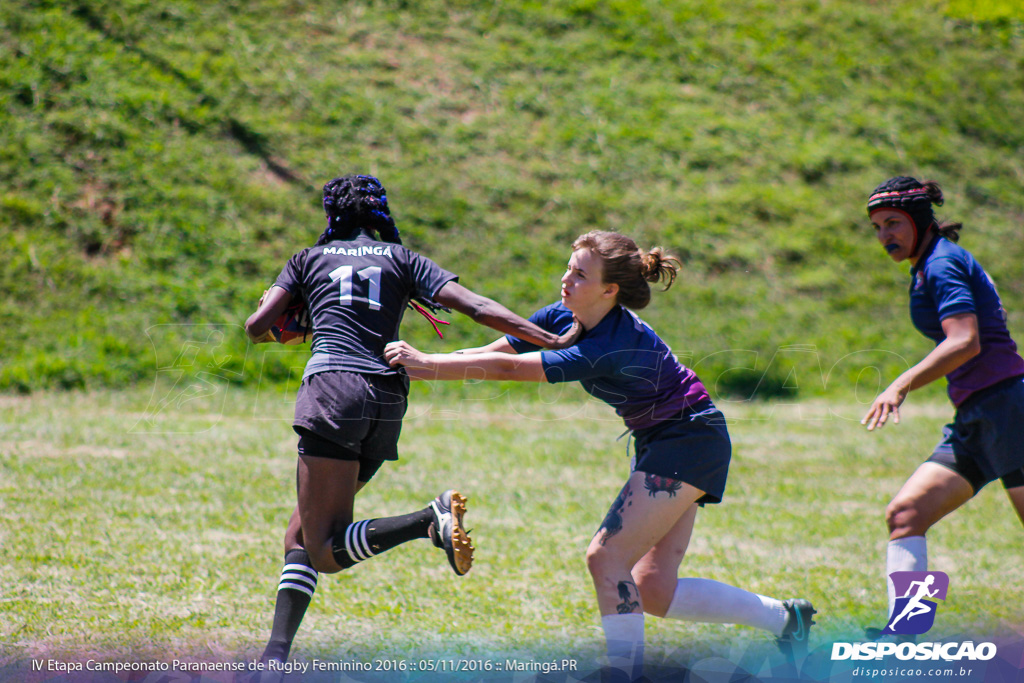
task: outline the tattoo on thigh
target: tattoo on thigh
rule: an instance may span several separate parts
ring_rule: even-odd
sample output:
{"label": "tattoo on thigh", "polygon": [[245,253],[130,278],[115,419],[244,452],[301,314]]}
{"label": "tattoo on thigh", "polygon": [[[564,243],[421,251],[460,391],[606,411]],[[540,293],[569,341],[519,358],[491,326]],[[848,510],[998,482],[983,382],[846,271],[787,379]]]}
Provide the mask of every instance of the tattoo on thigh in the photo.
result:
{"label": "tattoo on thigh", "polygon": [[600,544],[603,545],[613,536],[621,531],[623,527],[622,513],[624,509],[632,504],[629,500],[632,495],[630,484],[626,484],[612,505],[598,532],[601,536]]}
{"label": "tattoo on thigh", "polygon": [[641,605],[639,601],[631,599],[634,594],[639,598],[639,592],[637,587],[633,581],[620,581],[617,586],[619,595],[622,602],[616,606],[618,614],[630,614],[640,609]]}
{"label": "tattoo on thigh", "polygon": [[656,475],[645,473],[645,487],[651,497],[656,497],[656,494],[663,491],[668,493],[669,497],[674,497],[681,488],[683,483],[682,481]]}

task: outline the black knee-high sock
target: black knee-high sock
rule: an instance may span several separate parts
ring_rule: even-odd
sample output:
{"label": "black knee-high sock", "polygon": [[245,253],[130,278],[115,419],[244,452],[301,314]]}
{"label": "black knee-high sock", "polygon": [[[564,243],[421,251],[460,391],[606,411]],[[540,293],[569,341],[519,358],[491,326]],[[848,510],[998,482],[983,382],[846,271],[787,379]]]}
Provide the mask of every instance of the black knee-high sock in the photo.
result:
{"label": "black knee-high sock", "polygon": [[333,537],[332,546],[335,561],[344,569],[391,549],[398,545],[417,538],[427,538],[429,527],[434,518],[432,510],[428,507],[414,513],[394,517],[365,520],[353,523]]}
{"label": "black knee-high sock", "polygon": [[275,659],[287,661],[292,643],[316,588],[318,573],[313,569],[308,553],[303,549],[293,549],[286,553],[284,567],[282,571],[276,599],[274,619],[271,636],[263,655],[263,660]]}

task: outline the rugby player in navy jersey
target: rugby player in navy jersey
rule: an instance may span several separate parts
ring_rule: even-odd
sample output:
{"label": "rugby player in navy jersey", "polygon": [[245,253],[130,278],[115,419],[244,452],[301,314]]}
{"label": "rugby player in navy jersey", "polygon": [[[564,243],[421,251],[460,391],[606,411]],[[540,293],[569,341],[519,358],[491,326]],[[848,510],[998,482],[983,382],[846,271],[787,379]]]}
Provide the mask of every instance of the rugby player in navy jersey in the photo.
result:
{"label": "rugby player in navy jersey", "polygon": [[[894,262],[910,262],[910,318],[917,329],[937,345],[928,355],[901,375],[875,399],[862,421],[870,431],[885,425],[890,417],[899,424],[899,409],[908,393],[945,376],[949,397],[956,409],[953,422],[943,428],[943,437],[928,459],[912,474],[885,510],[889,533],[885,573],[927,570],[926,533],[936,522],[971,499],[985,484],[1000,478],[1019,517],[1024,521],[1024,361],[1007,329],[1006,315],[992,280],[969,252],[957,245],[961,223],[937,223],[932,205],[943,205],[943,195],[937,183],[896,176],[879,185],[869,197],[867,209],[879,241]],[[891,616],[896,596],[889,582],[889,611]],[[882,635],[882,629],[868,629],[870,638]]]}
{"label": "rugby player in navy jersey", "polygon": [[682,365],[655,332],[631,311],[644,308],[651,299],[650,283],[666,280],[666,290],[675,279],[678,261],[657,249],[642,253],[632,239],[616,233],[593,231],[577,238],[561,282],[561,301],[543,308],[530,319],[551,332],[567,331],[575,317],[585,330],[573,347],[541,352],[538,346],[511,333],[484,347],[451,354],[425,354],[403,342],[388,344],[385,354],[391,365],[403,365],[413,379],[461,380],[468,376],[481,379],[560,382],[579,381],[587,392],[614,407],[632,433],[636,449],[632,471],[587,550],[587,563],[595,586],[613,679],[636,680],[642,664],[644,615],[703,622],[744,624],[764,629],[776,635],[784,651],[805,644],[815,611],[807,600],[778,600],[705,578],[678,578],[678,570],[689,543],[698,507],[722,501],[732,449],[724,418],[693,371]]}
{"label": "rugby player in navy jersey", "polygon": [[446,491],[421,510],[402,516],[354,521],[354,497],[386,460],[397,460],[397,444],[407,404],[408,376],[384,361],[384,345],[398,338],[399,325],[411,298],[454,309],[487,326],[549,348],[561,348],[573,343],[580,327],[554,333],[530,323],[499,304],[459,285],[456,277],[427,258],[402,246],[382,185],[372,176],[355,175],[333,179],[323,187],[323,204],[329,224],[315,245],[293,255],[244,327],[252,342],[261,341],[295,296],[307,302],[313,329],[311,352],[297,396],[293,426],[298,435],[297,504],[285,532],[285,563],[280,580],[272,632],[262,660],[286,662],[297,629],[313,596],[319,573],[335,573],[416,538],[429,538],[444,551],[455,573],[462,576],[471,568],[473,546],[462,524],[466,499],[455,490]]}

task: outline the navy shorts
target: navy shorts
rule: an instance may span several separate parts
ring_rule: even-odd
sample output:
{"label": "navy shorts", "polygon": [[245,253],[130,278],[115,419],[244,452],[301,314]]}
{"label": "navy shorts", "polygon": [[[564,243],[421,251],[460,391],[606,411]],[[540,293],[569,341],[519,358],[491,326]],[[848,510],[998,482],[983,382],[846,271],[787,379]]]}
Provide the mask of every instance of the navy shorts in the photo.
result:
{"label": "navy shorts", "polygon": [[375,375],[336,371],[326,371],[305,377],[298,391],[293,428],[300,437],[298,449],[300,455],[361,461],[359,481],[368,481],[384,461],[398,459],[397,446],[406,409],[409,381],[406,375]]}
{"label": "navy shorts", "polygon": [[928,460],[946,467],[965,478],[976,493],[992,480],[1001,479],[1006,488],[1024,487],[1024,378],[1017,377],[1005,380],[973,394],[957,408],[954,422],[943,427],[943,437]]}
{"label": "navy shorts", "polygon": [[731,454],[731,441],[727,431],[725,416],[709,401],[705,401],[683,411],[679,416],[650,427],[633,431],[635,451],[633,470],[684,482],[704,492],[703,496],[697,501],[700,505],[720,503],[724,494]]}

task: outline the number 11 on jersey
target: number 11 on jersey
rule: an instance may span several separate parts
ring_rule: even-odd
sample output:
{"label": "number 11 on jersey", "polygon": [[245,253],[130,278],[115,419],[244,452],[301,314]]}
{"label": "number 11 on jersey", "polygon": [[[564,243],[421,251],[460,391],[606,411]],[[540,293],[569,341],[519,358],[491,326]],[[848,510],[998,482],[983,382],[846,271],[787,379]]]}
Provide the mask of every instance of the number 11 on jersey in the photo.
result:
{"label": "number 11 on jersey", "polygon": [[366,298],[360,297],[353,297],[353,275],[354,267],[350,265],[343,265],[330,272],[331,280],[339,283],[340,292],[339,296],[341,305],[351,306],[354,300],[366,301],[372,311],[381,309],[380,297],[382,268],[378,266],[367,267],[355,273],[360,280],[368,281],[368,293]]}

